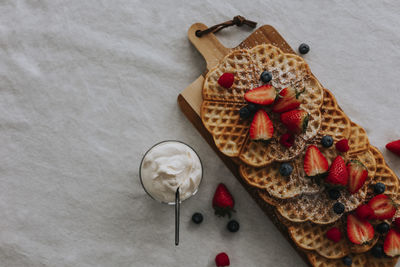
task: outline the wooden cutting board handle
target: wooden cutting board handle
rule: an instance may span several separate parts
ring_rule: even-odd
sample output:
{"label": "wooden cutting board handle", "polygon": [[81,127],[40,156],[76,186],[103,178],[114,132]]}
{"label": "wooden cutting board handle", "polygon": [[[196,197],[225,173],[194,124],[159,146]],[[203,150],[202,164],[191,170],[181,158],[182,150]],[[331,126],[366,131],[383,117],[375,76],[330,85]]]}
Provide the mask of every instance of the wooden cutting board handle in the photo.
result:
{"label": "wooden cutting board handle", "polygon": [[217,64],[225,55],[229,53],[230,49],[222,45],[213,33],[206,34],[201,37],[196,37],[196,31],[200,30],[204,30],[208,28],[207,26],[201,23],[195,23],[189,28],[188,33],[188,37],[191,42],[202,55],[206,61],[207,65],[207,70],[209,70]]}

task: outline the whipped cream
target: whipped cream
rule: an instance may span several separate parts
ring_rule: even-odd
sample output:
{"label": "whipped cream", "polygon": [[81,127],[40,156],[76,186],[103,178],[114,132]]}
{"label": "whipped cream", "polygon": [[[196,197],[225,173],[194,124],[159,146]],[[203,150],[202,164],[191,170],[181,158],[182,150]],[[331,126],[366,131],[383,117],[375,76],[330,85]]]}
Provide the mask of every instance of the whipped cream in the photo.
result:
{"label": "whipped cream", "polygon": [[170,203],[175,201],[175,194],[178,187],[180,192],[180,199],[184,200],[193,195],[197,190],[202,177],[202,169],[200,160],[196,153],[188,146],[182,143],[174,141],[167,141],[154,146],[145,156],[140,168],[142,182],[147,192],[154,198],[163,202]]}

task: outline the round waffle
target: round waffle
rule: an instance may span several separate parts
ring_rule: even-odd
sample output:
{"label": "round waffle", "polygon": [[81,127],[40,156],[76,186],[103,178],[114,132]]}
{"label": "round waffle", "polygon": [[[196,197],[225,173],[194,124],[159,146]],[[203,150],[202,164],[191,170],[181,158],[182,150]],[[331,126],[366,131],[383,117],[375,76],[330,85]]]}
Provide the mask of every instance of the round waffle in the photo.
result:
{"label": "round waffle", "polygon": [[[250,88],[254,88],[256,79],[255,76],[254,65],[249,53],[245,50],[237,50],[233,51],[223,58],[219,64],[208,72],[205,78],[202,92],[203,100],[245,103],[244,96],[245,92]],[[235,77],[233,85],[228,89],[221,87],[218,83],[218,78],[224,73],[232,73]]]}
{"label": "round waffle", "polygon": [[333,242],[326,237],[326,232],[333,227],[337,227],[341,231],[343,235],[346,235],[346,223],[342,220],[338,220],[337,222],[327,225],[317,225],[309,222],[297,224],[292,224],[288,226],[288,231],[290,236],[296,244],[298,246],[307,250],[313,250],[323,257],[330,259],[339,259],[351,253],[362,253],[368,251],[375,245],[378,240],[378,235],[376,235],[372,241],[364,245],[357,245],[350,242],[344,237],[338,242]]}
{"label": "round waffle", "polygon": [[[207,73],[202,90],[203,100],[201,111],[201,117],[204,124],[212,136],[218,149],[224,154],[231,157],[237,157],[247,164],[256,167],[266,166],[274,161],[287,161],[297,156],[304,149],[305,141],[314,137],[319,131],[321,124],[321,115],[320,108],[323,102],[323,89],[319,83],[310,73],[309,67],[302,58],[295,55],[283,53],[280,49],[271,45],[260,45],[248,50],[235,50],[223,58],[221,62]],[[259,76],[265,69],[272,73],[271,83],[278,91],[290,85],[300,91],[305,91],[300,96],[301,108],[307,111],[310,115],[308,127],[304,134],[296,136],[295,145],[290,148],[282,146],[278,141],[280,136],[287,132],[286,128],[279,122],[278,115],[266,110],[274,123],[274,137],[268,144],[252,141],[242,126],[249,122],[241,121],[238,114],[239,110],[245,102],[244,97],[245,92],[260,85]],[[234,74],[234,84],[228,89],[221,87],[218,83],[219,77],[226,72]],[[223,110],[229,104],[228,110]]]}
{"label": "round waffle", "polygon": [[[372,255],[368,253],[358,254],[352,256],[352,267],[366,267],[364,266],[373,267],[394,267],[399,257],[391,258],[385,258],[387,257],[380,258],[376,258],[372,256]],[[343,267],[344,265],[341,259],[328,259],[322,256],[315,252],[311,251],[305,251],[306,255],[313,267]]]}
{"label": "round waffle", "polygon": [[244,120],[240,119],[239,112],[240,108],[245,104],[225,102],[207,101],[203,101],[201,108],[202,120],[204,125],[211,134],[217,147],[226,155],[233,157],[239,155],[240,149],[246,138],[250,124],[249,120]]}
{"label": "round waffle", "polygon": [[[366,197],[369,183],[375,177],[377,177],[376,161],[372,151],[366,151],[357,155],[342,155],[347,160],[356,159],[362,162],[367,168],[369,172],[369,179],[357,193],[351,194],[346,190],[342,190],[339,200],[331,200],[325,191],[323,191],[323,186],[313,187],[310,185],[316,191],[311,193],[305,192],[301,192],[302,188],[293,187],[292,194],[298,193],[296,197],[287,197],[287,199],[281,199],[284,194],[288,192],[281,189],[286,188],[277,186],[281,185],[291,184],[287,182],[282,182],[282,178],[279,173],[274,176],[274,179],[269,178],[274,173],[265,168],[261,169],[251,169],[251,167],[245,166],[240,166],[240,173],[249,184],[256,184],[258,188],[266,189],[260,192],[260,196],[269,203],[273,203],[280,215],[286,219],[293,222],[303,222],[310,221],[317,224],[329,224],[335,222],[342,216],[333,212],[332,207],[338,201],[344,204],[346,212],[352,211],[362,203]],[[306,178],[301,164],[294,164],[296,172],[293,179],[298,180],[302,177]],[[329,161],[336,157],[335,150],[327,149],[325,150],[321,148],[321,151]],[[278,187],[280,190],[274,190]]]}

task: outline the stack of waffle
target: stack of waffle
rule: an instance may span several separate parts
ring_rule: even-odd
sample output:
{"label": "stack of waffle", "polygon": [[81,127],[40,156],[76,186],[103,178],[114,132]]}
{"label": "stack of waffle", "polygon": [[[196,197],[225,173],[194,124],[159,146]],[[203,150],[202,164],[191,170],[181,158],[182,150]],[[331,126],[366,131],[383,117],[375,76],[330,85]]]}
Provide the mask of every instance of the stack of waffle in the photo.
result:
{"label": "stack of waffle", "polygon": [[[396,200],[398,199],[399,182],[397,177],[385,162],[381,153],[369,143],[365,130],[350,120],[337,104],[336,100],[330,91],[322,87],[311,73],[308,66],[301,57],[291,54],[286,54],[272,45],[259,45],[251,49],[234,50],[206,75],[203,87],[203,101],[201,109],[201,117],[204,125],[214,138],[215,144],[222,153],[234,159],[238,166],[241,177],[250,185],[258,190],[259,197],[274,208],[276,216],[287,229],[289,235],[297,246],[305,253],[313,266],[343,266],[342,258],[351,254],[354,266],[394,266],[398,258],[374,258],[369,251],[379,241],[378,234],[368,245],[354,245],[346,237],[336,244],[326,237],[326,231],[334,226],[346,232],[345,215],[354,210],[361,204],[373,197],[370,185],[380,182],[386,185],[385,194]],[[278,90],[291,86],[302,92],[300,108],[307,111],[310,115],[307,131],[295,137],[294,144],[289,148],[279,143],[279,136],[287,131],[280,122],[276,114],[268,112],[274,126],[274,138],[267,144],[251,140],[249,136],[250,121],[241,119],[238,111],[247,104],[243,95],[250,89],[260,86],[259,76],[264,71],[269,71],[272,75],[271,85]],[[317,145],[330,164],[337,155],[341,155],[345,160],[357,159],[368,168],[368,180],[356,194],[350,194],[344,189],[338,201],[345,205],[345,212],[337,215],[332,208],[336,200],[330,200],[323,184],[319,184],[307,177],[303,169],[303,160],[306,148],[310,144]],[[321,138],[326,135],[331,135],[335,141],[348,138],[350,149],[344,153],[339,152],[333,147],[325,148],[321,145]],[[235,78],[232,87],[228,89],[219,86],[218,79],[224,73],[233,73]],[[295,168],[289,177],[282,176],[279,171],[280,163],[290,161]]]}

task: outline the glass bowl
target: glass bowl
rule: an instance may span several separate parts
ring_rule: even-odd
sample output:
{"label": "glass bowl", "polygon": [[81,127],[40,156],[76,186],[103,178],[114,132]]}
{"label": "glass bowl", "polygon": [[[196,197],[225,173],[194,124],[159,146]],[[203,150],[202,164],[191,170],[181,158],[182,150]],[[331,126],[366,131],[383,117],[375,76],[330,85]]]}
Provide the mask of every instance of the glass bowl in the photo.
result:
{"label": "glass bowl", "polygon": [[181,200],[181,202],[187,199],[188,199],[197,193],[201,183],[203,179],[203,167],[202,162],[198,154],[192,147],[181,141],[175,140],[165,140],[160,142],[159,142],[154,145],[148,149],[142,158],[139,169],[139,175],[140,181],[144,190],[147,194],[149,196],[153,199],[161,203],[171,205],[175,205],[175,201],[170,202],[166,202],[162,200],[158,199],[149,192],[146,188],[143,181],[142,168],[144,161],[144,160],[150,151],[151,151],[158,146],[165,143],[177,143],[185,145],[188,148],[196,155],[200,163],[201,173],[201,175],[199,183],[197,187],[192,193],[192,194],[183,200]]}

